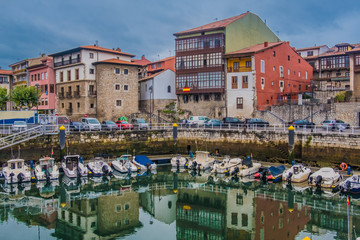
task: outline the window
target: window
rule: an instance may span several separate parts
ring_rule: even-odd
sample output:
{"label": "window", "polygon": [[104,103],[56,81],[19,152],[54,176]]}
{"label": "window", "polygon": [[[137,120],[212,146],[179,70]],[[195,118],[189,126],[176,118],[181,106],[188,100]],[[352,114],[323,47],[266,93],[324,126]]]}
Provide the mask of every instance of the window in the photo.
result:
{"label": "window", "polygon": [[93,68],[90,68],[89,71],[90,74],[94,74],[94,72],[95,72]]}
{"label": "window", "polygon": [[81,224],[81,217],[79,216],[77,216],[77,226],[80,226]]}
{"label": "window", "polygon": [[124,85],[123,88],[124,86],[124,91],[128,91],[128,85]]}
{"label": "window", "polygon": [[129,219],[125,219],[124,222],[125,225],[129,225],[130,224],[130,220]]}
{"label": "window", "polygon": [[170,84],[167,88],[167,92],[170,93],[171,93],[171,88]]}
{"label": "window", "polygon": [[290,61],[290,56],[288,54],[288,61]]}
{"label": "window", "polygon": [[120,74],[120,69],[119,68],[115,68],[115,74]]}
{"label": "window", "polygon": [[75,80],[79,80],[79,69],[75,69]]}
{"label": "window", "polygon": [[247,76],[242,76],[242,88],[248,88],[248,76],[246,75]]}
{"label": "window", "polygon": [[301,72],[299,70],[298,74],[299,78],[301,76]]}
{"label": "window", "polygon": [[71,70],[68,70],[67,73],[67,81],[71,81]]}
{"label": "window", "polygon": [[116,222],[116,227],[121,227],[121,221],[120,220]]}
{"label": "window", "polygon": [[308,51],[307,54],[307,56],[313,56],[313,51]]}
{"label": "window", "polygon": [[123,72],[124,75],[128,75],[128,69],[124,69]]}
{"label": "window", "polygon": [[299,84],[299,91],[301,91],[301,84]]}
{"label": "window", "polygon": [[187,103],[188,101],[188,95],[184,95],[183,98],[184,103]]}
{"label": "window", "polygon": [[116,100],[116,105],[117,107],[121,107],[122,105],[122,100]]}
{"label": "window", "polygon": [[236,102],[237,108],[238,109],[243,109],[243,97],[238,97],[236,101],[238,102]]}
{"label": "window", "polygon": [[124,205],[124,210],[129,210],[130,207],[128,203]]}
{"label": "window", "polygon": [[250,68],[251,66],[251,61],[246,61],[246,68]]}
{"label": "window", "polygon": [[240,69],[239,68],[239,62],[234,62],[233,64],[234,70]]}
{"label": "window", "polygon": [[45,79],[44,78],[44,73],[41,73],[41,80]]}
{"label": "window", "polygon": [[306,70],[305,74],[305,78],[308,79],[308,72]]}
{"label": "window", "polygon": [[238,217],[237,213],[231,213],[231,224],[233,225],[237,225],[238,224],[238,220],[237,215]]}
{"label": "window", "polygon": [[157,67],[160,68],[162,65],[162,63],[157,63]]}
{"label": "window", "polygon": [[284,76],[284,70],[283,66],[279,66],[280,77],[283,78]]}
{"label": "window", "polygon": [[288,75],[292,74],[291,73],[290,69],[288,69]]}
{"label": "window", "polygon": [[239,205],[243,205],[243,198],[242,194],[238,193],[236,195],[236,204]]}
{"label": "window", "polygon": [[117,205],[116,207],[116,211],[119,212],[121,211],[121,205]]}
{"label": "window", "polygon": [[62,103],[62,108],[64,108],[64,103]]}
{"label": "window", "polygon": [[48,79],[48,74],[49,73],[45,72],[45,79]]}
{"label": "window", "polygon": [[284,81],[279,81],[279,85],[282,89],[284,86]]}
{"label": "window", "polygon": [[261,78],[261,85],[265,85],[265,78]]}
{"label": "window", "polygon": [[91,103],[90,106],[90,108],[94,108],[94,103]]}
{"label": "window", "polygon": [[265,61],[263,60],[261,60],[261,73],[265,73]]}
{"label": "window", "polygon": [[248,225],[248,215],[246,214],[242,214],[242,227],[247,227]]}
{"label": "window", "polygon": [[232,89],[237,89],[238,87],[238,77],[236,76],[232,76]]}
{"label": "window", "polygon": [[205,94],[204,97],[204,101],[209,101],[210,99],[210,98],[209,94]]}
{"label": "window", "polygon": [[91,222],[91,228],[97,227],[96,226],[96,222]]}
{"label": "window", "polygon": [[151,65],[151,69],[155,69],[155,66],[157,65],[153,64]]}
{"label": "window", "polygon": [[120,84],[115,84],[115,90],[120,90]]}
{"label": "window", "polygon": [[77,102],[77,107],[79,111],[80,109],[80,102]]}
{"label": "window", "polygon": [[[63,72],[60,72],[60,82],[63,82],[64,80],[64,76]],[[36,79],[36,74],[35,76],[35,81]]]}
{"label": "window", "polygon": [[50,84],[50,93],[55,93],[55,85],[54,84]]}
{"label": "window", "polygon": [[193,98],[194,102],[198,102],[199,100],[199,95],[193,95]]}
{"label": "window", "polygon": [[94,58],[94,53],[89,53],[89,58],[92,59]]}

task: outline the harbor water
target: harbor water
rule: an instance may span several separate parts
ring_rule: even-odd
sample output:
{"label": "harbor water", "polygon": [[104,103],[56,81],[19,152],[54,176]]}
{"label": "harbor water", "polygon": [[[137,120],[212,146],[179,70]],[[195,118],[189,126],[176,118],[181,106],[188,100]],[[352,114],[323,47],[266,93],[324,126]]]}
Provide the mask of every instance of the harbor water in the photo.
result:
{"label": "harbor water", "polygon": [[191,173],[184,171],[172,170],[170,166],[158,166],[156,172],[135,174],[130,175],[117,173],[112,178],[93,178],[71,179],[64,176],[48,185],[44,182],[7,185],[3,183],[0,189],[0,239],[126,239],[167,240],[176,239],[181,240],[200,239],[209,240],[232,239],[260,240],[265,239],[303,239],[307,237],[311,239],[348,239],[350,225],[350,239],[355,239],[360,232],[360,201],[353,197],[350,198],[350,205],[347,204],[347,196],[343,196],[328,190],[313,189],[304,184],[300,185],[281,183],[266,183],[248,178],[237,179],[214,176],[210,178],[208,173]]}

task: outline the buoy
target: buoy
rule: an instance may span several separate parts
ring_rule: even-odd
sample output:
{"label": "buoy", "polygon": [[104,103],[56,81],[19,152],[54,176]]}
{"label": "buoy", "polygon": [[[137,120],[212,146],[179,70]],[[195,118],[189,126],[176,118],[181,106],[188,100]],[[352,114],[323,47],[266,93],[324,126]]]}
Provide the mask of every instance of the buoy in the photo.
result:
{"label": "buoy", "polygon": [[342,171],[345,171],[347,168],[348,167],[346,163],[344,162],[343,161],[340,165],[340,169],[341,167]]}

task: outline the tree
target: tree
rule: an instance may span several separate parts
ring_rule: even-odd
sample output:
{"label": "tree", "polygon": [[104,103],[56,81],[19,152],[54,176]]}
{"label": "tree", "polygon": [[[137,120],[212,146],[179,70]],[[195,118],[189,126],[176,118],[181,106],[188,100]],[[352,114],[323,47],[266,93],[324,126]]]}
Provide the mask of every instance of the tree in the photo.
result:
{"label": "tree", "polygon": [[19,87],[15,87],[11,93],[10,99],[15,102],[16,106],[20,108],[21,109],[25,106],[27,106],[29,110],[30,109],[38,104],[38,101],[41,95],[41,93],[36,87],[32,86],[26,87],[28,86],[17,86]]}
{"label": "tree", "polygon": [[10,99],[8,94],[7,93],[7,89],[5,88],[0,88],[0,108],[1,110],[5,110],[6,104],[9,100]]}

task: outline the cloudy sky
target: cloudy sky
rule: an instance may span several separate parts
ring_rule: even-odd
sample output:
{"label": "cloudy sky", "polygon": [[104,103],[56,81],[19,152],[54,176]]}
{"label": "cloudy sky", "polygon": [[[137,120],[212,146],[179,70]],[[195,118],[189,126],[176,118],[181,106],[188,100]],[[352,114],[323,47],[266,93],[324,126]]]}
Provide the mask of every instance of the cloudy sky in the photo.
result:
{"label": "cloudy sky", "polygon": [[360,32],[358,28],[360,24],[360,3],[356,0],[331,1],[327,0],[226,0],[158,0],[154,1],[144,0],[21,0],[0,0],[1,5],[0,24],[0,68],[9,69],[8,65],[27,58],[37,57],[44,53],[49,54],[85,45],[91,45],[97,41],[100,46],[108,48],[120,48],[124,52],[135,54],[138,59],[144,54],[149,60],[154,61],[174,54],[174,33],[206,24],[218,20],[238,15],[247,11],[251,11],[259,16],[281,40],[289,41],[292,46],[299,48],[325,44],[330,47],[338,43],[360,43]]}

